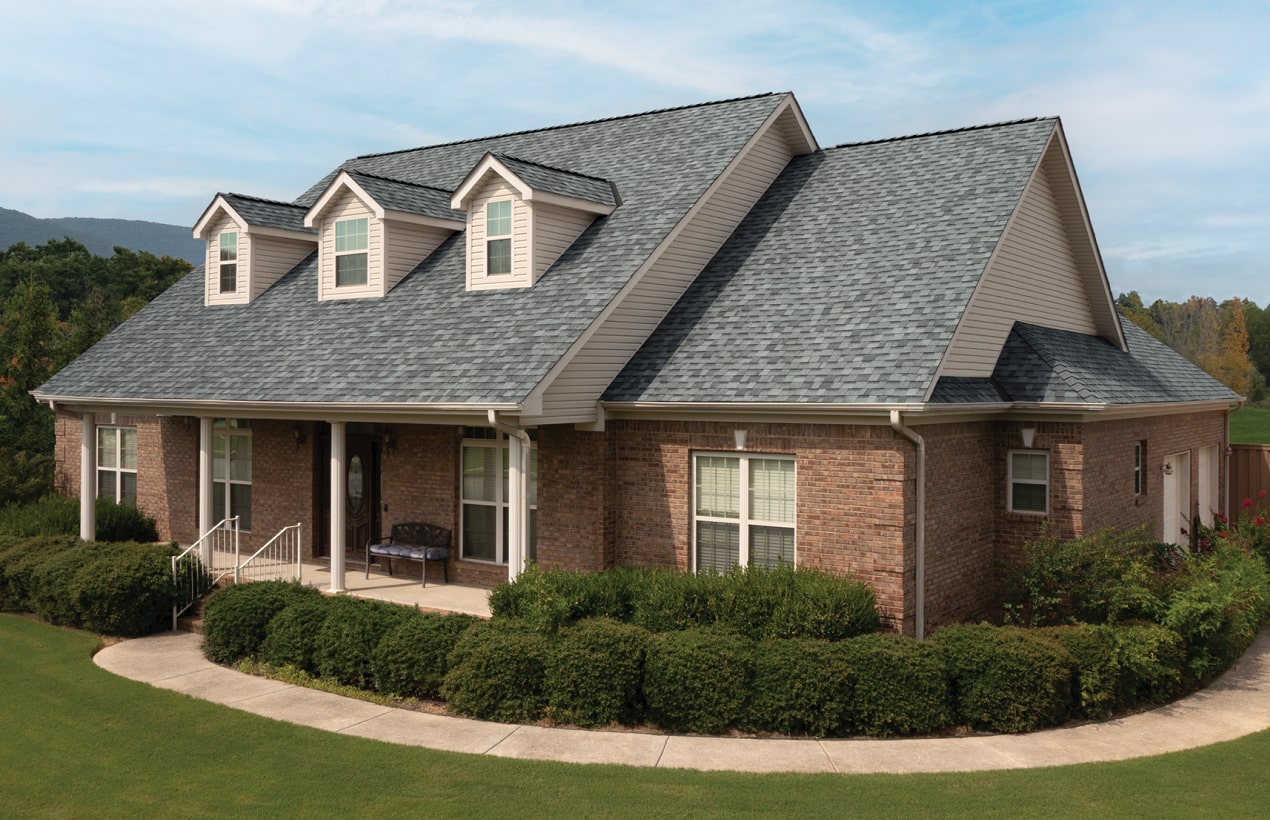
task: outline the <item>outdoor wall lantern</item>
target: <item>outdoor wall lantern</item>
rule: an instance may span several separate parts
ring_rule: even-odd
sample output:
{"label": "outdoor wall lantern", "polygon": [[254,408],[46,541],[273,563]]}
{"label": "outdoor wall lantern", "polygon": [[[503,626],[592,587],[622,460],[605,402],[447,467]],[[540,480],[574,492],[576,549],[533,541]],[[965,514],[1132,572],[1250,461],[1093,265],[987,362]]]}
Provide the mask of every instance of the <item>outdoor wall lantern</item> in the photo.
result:
{"label": "outdoor wall lantern", "polygon": [[383,438],[385,449],[390,452],[395,450],[396,446],[395,436],[391,428],[386,428],[383,435]]}
{"label": "outdoor wall lantern", "polygon": [[1021,429],[1022,442],[1025,449],[1031,449],[1033,445],[1035,432],[1035,428],[1030,426],[1026,426]]}
{"label": "outdoor wall lantern", "polygon": [[1163,466],[1163,471],[1165,475],[1173,475],[1173,466],[1171,462],[1165,462]]}
{"label": "outdoor wall lantern", "polygon": [[744,450],[747,437],[747,431],[743,429],[734,429],[734,437],[737,451]]}
{"label": "outdoor wall lantern", "polygon": [[297,449],[306,442],[307,438],[306,432],[300,423],[296,423],[293,428],[293,435]]}

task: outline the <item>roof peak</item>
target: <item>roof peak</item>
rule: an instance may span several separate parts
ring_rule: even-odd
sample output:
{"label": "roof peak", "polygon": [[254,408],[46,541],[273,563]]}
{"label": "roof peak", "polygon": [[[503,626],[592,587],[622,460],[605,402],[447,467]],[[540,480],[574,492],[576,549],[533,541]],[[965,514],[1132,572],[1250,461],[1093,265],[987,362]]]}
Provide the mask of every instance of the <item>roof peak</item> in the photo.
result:
{"label": "roof peak", "polygon": [[789,92],[766,92],[719,100],[668,107],[629,114],[619,115],[537,128],[514,131],[484,136],[390,151],[366,154],[353,157],[350,161],[401,154],[422,150],[480,142],[514,136],[558,130],[588,125],[625,120],[652,115],[732,103],[766,97],[781,96]]}
{"label": "roof peak", "polygon": [[224,197],[233,197],[239,199],[248,200],[271,205],[283,206],[291,208],[304,208],[304,206],[298,205],[293,202],[286,202],[253,195],[244,194],[233,192],[218,192],[217,196]]}
{"label": "roof peak", "polygon": [[447,194],[452,192],[437,186],[403,180],[378,174],[370,173],[359,169],[341,168],[341,171],[352,176],[357,176],[418,188],[432,190]]}
{"label": "roof peak", "polygon": [[609,180],[593,175],[575,171],[527,159],[514,155],[501,152],[490,152],[491,155],[500,159],[506,159],[544,169],[573,176],[607,183]]}
{"label": "roof peak", "polygon": [[955,128],[930,131],[892,137],[843,143],[832,146],[826,150],[895,142],[983,130],[1038,122],[1049,121],[1058,122],[1058,116],[1035,116],[1031,117]]}

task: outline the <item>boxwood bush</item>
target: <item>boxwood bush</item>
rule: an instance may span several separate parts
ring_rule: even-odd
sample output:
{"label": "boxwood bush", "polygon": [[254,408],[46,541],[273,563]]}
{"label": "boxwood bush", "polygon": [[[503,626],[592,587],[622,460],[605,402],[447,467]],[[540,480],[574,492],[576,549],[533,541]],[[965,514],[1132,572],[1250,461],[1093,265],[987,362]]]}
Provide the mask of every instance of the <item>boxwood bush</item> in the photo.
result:
{"label": "boxwood bush", "polygon": [[581,621],[562,631],[545,664],[545,687],[549,713],[555,721],[583,726],[602,726],[615,723],[632,724],[640,722],[643,711],[643,673],[649,633],[645,629],[608,618],[592,618]]}
{"label": "boxwood bush", "polygon": [[315,675],[317,670],[315,658],[318,636],[335,599],[324,595],[303,598],[290,603],[275,615],[266,628],[265,637],[260,647],[259,658],[265,663],[275,666],[290,666]]}
{"label": "boxwood bush", "polygon": [[739,725],[742,729],[753,732],[775,732],[791,735],[828,736],[841,733],[844,722],[844,715],[854,696],[854,673],[842,644],[809,639],[767,639],[755,645],[752,652],[753,674],[749,703]]}
{"label": "boxwood bush", "polygon": [[1183,672],[1186,660],[1186,644],[1177,632],[1161,625],[1149,622],[1136,622],[1114,626],[1117,664],[1120,670],[1118,705],[1128,708],[1143,704],[1158,704],[1174,699],[1183,689]]}
{"label": "boxwood bush", "polygon": [[853,675],[852,697],[844,712],[842,733],[875,736],[887,736],[932,733],[948,726],[952,718],[947,673],[942,659],[932,644],[892,634],[876,634],[857,637],[842,643],[842,649]]}
{"label": "boxwood bush", "polygon": [[[38,536],[75,535],[79,533],[80,515],[78,498],[49,495],[37,501],[26,504],[12,504],[0,509],[0,533],[27,537]],[[154,519],[147,516],[133,504],[117,504],[112,499],[100,498],[96,500],[96,541],[101,542],[131,542],[148,543],[157,541],[158,537]]]}
{"label": "boxwood bush", "polygon": [[546,665],[554,639],[514,622],[478,622],[463,632],[450,657],[449,666],[441,691],[451,708],[460,713],[482,719],[509,722],[526,722],[541,719],[547,707],[544,682]]}
{"label": "boxwood bush", "polygon": [[1066,648],[1076,662],[1076,678],[1072,699],[1072,716],[1096,719],[1104,718],[1122,705],[1119,701],[1121,674],[1117,640],[1114,628],[1101,625],[1078,624],[1074,625],[1039,628],[1037,632]]}
{"label": "boxwood bush", "polygon": [[317,589],[292,582],[262,581],[231,585],[216,591],[207,598],[202,610],[203,628],[203,653],[213,662],[226,664],[257,656],[264,641],[269,624],[274,617],[289,605],[302,599],[321,595]]}
{"label": "boxwood bush", "polygon": [[399,623],[388,630],[376,647],[371,659],[371,666],[376,690],[384,694],[403,697],[437,698],[449,666],[449,657],[461,634],[479,620],[471,616],[460,614],[444,614],[406,610]]}
{"label": "boxwood bush", "polygon": [[374,674],[372,666],[372,658],[376,648],[387,632],[403,620],[410,610],[399,605],[370,599],[337,596],[332,598],[327,616],[318,635],[314,655],[316,670],[319,675],[346,685],[369,689],[373,687]]}
{"label": "boxwood bush", "polygon": [[745,714],[753,673],[752,642],[737,633],[715,628],[695,628],[656,634],[650,637],[645,664],[644,691],[651,720],[665,729],[716,735],[737,724]]}

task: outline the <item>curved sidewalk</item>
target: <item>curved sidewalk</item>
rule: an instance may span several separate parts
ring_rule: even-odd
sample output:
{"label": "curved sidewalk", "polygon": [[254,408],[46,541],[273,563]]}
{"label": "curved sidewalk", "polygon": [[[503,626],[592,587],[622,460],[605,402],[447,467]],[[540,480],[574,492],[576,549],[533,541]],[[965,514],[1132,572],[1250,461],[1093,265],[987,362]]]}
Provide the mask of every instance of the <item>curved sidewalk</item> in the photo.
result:
{"label": "curved sidewalk", "polygon": [[1270,727],[1270,631],[1264,630],[1236,666],[1205,690],[1158,709],[1105,722],[1027,734],[884,740],[856,739],[773,739],[681,736],[618,731],[593,731],[492,723],[398,709],[244,674],[207,662],[200,650],[200,635],[175,632],[122,642],[102,649],[93,657],[97,666],[118,675],[274,719],[355,736],[434,749],[517,758],[654,767],[755,772],[895,773],[994,770],[1120,760],[1186,749],[1241,737]]}

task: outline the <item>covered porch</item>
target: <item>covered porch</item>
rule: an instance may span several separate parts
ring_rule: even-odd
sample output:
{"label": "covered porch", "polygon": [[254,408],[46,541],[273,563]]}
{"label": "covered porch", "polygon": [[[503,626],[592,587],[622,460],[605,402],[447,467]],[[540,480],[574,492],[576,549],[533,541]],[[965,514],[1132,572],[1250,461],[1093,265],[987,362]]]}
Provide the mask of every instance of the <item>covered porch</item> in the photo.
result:
{"label": "covered porch", "polygon": [[[391,576],[373,565],[367,578],[363,568],[350,564],[344,574],[344,593],[354,597],[375,599],[427,610],[460,613],[486,618],[490,617],[489,600],[490,590],[479,587],[430,581],[425,588],[411,567],[406,567],[407,574],[397,573]],[[325,591],[331,588],[331,570],[329,562],[301,562],[300,580],[302,584],[316,587]]]}

